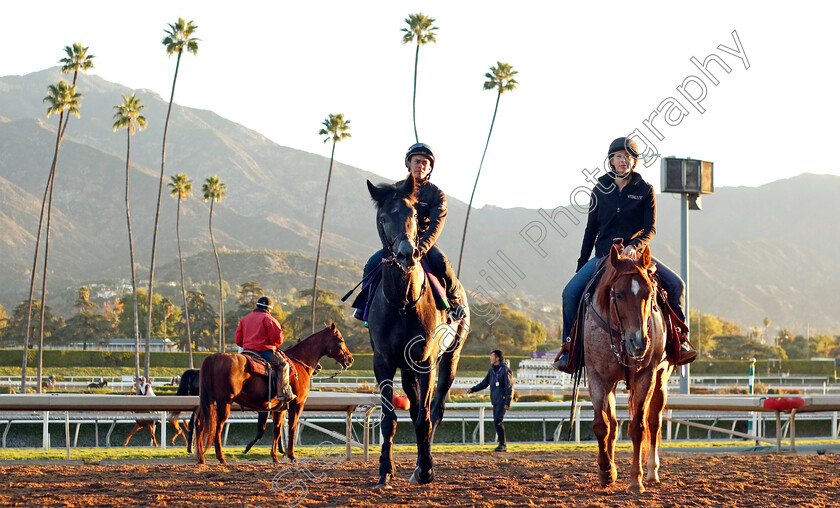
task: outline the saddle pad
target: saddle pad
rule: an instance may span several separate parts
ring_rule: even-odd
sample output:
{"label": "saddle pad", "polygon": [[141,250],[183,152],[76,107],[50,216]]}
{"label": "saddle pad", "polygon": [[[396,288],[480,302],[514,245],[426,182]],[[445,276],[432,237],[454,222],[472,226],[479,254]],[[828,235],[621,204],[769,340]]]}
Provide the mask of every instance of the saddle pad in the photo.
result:
{"label": "saddle pad", "polygon": [[437,310],[448,310],[451,306],[446,296],[446,292],[438,277],[433,272],[425,257],[421,261],[421,265],[425,272],[432,290],[436,304]]}
{"label": "saddle pad", "polygon": [[244,351],[242,353],[248,361],[248,365],[250,372],[257,374],[268,376],[270,370],[270,366],[267,361],[261,357],[257,356],[254,352]]}

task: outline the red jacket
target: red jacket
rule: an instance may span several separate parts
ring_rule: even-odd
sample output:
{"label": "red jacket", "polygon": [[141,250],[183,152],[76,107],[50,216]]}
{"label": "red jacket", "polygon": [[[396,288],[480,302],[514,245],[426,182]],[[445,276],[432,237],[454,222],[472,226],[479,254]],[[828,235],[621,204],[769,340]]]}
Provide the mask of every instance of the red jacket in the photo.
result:
{"label": "red jacket", "polygon": [[235,336],[236,344],[244,349],[259,351],[271,350],[274,351],[283,342],[284,336],[279,322],[267,312],[260,310],[255,310],[242,318],[237,328]]}

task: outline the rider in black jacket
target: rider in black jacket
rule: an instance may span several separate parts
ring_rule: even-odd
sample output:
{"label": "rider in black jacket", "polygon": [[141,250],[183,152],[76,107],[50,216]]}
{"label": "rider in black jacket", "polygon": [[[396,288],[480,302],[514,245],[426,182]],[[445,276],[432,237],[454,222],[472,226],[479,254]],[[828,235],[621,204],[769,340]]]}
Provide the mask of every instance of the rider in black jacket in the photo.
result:
{"label": "rider in black jacket", "polygon": [[[587,223],[575,275],[566,286],[563,292],[563,325],[564,349],[554,366],[560,370],[567,371],[571,341],[570,334],[585,287],[594,274],[599,260],[609,254],[613,239],[622,238],[625,246],[621,254],[635,259],[640,256],[655,234],[656,210],[656,201],[653,187],[634,171],[639,155],[635,140],[621,137],[613,141],[608,150],[610,172],[600,178],[592,193]],[[668,303],[680,319],[685,323],[684,308],[685,283],[680,277],[660,261],[653,258],[661,282],[668,295]],[[693,361],[696,354],[684,337],[680,354],[680,365]],[[596,255],[589,259],[594,246]]]}
{"label": "rider in black jacket", "polygon": [[[434,274],[441,278],[441,282],[445,285],[448,299],[453,309],[453,315],[459,315],[461,302],[461,289],[452,266],[448,259],[435,243],[443,230],[447,211],[447,202],[445,194],[435,185],[428,180],[434,168],[435,157],[431,147],[424,143],[416,143],[409,148],[405,157],[405,165],[418,183],[415,193],[417,200],[415,207],[418,223],[418,247],[421,257],[425,256]],[[383,253],[381,249],[370,257],[364,268],[364,279],[367,280],[368,276],[382,260]],[[363,319],[363,308],[357,308],[353,315],[358,319]],[[363,307],[361,299],[357,299],[356,304]],[[406,181],[403,180],[396,183],[397,187]]]}

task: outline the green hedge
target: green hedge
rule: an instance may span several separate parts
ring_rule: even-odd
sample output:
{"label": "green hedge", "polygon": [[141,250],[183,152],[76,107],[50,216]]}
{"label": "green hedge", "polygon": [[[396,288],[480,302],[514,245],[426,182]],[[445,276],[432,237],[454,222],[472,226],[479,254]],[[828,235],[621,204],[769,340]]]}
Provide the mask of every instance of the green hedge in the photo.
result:
{"label": "green hedge", "polygon": [[[132,367],[134,363],[134,353],[130,351],[84,351],[44,350],[44,367]],[[155,367],[185,367],[189,365],[188,353],[176,352],[151,352],[151,365]],[[458,369],[462,371],[483,371],[489,368],[489,354],[479,356],[461,356]],[[21,362],[21,350],[0,350],[0,366],[19,366]],[[352,370],[365,371],[373,371],[373,354],[355,354]],[[194,361],[197,366],[212,352],[193,352]],[[28,356],[28,365],[37,365],[37,350],[30,350]],[[515,371],[520,361],[527,357],[505,357],[510,361],[511,369]],[[145,354],[141,352],[140,356],[141,365],[145,365]],[[323,363],[324,367],[328,369],[328,363]]]}
{"label": "green hedge", "polygon": [[[128,351],[92,351],[44,350],[43,355],[44,368],[69,367],[134,367],[134,352]],[[152,352],[150,364],[156,367],[187,367],[189,363],[189,353]],[[0,350],[0,366],[21,366],[22,350]],[[196,365],[200,365],[204,358],[213,353],[203,352],[194,352],[193,357]],[[29,350],[27,364],[33,366],[37,365],[37,350]],[[140,352],[140,364],[145,365],[145,353]]]}
{"label": "green hedge", "polygon": [[[489,355],[471,356],[466,356],[462,355],[459,362],[458,371],[462,372],[467,371],[486,371],[490,367]],[[351,370],[368,371],[373,371],[373,354],[353,354],[354,362]],[[518,356],[514,357],[507,356],[506,358],[510,363],[511,370],[516,370],[520,361],[529,357]],[[323,363],[323,367],[327,368],[327,364]]]}
{"label": "green hedge", "polygon": [[[134,353],[129,351],[84,351],[44,350],[44,368],[65,367],[134,367]],[[826,376],[835,380],[835,362],[827,361],[795,360],[757,360],[755,372],[759,376],[785,374],[815,376]],[[749,374],[749,360],[697,360],[691,364],[691,374],[698,376],[730,375],[745,376]],[[185,367],[189,365],[188,353],[176,352],[153,352],[150,364],[155,367]],[[461,372],[469,371],[480,372],[489,368],[489,354],[476,356],[461,356],[458,368]],[[21,350],[0,350],[0,366],[21,366]],[[355,354],[352,371],[373,371],[373,354]],[[519,356],[509,356],[510,367],[515,373],[520,362],[529,357]],[[211,352],[193,352],[195,365],[199,365]],[[28,356],[28,365],[37,365],[37,350],[30,350]],[[141,365],[145,364],[145,354],[141,353]],[[324,368],[331,368],[331,363],[324,363]]]}
{"label": "green hedge", "polygon": [[[835,361],[817,361],[797,359],[795,360],[756,360],[755,370],[756,376],[761,376],[785,374],[807,376],[826,376],[832,379],[836,377],[835,370]],[[699,376],[727,375],[744,376],[749,375],[750,365],[748,360],[698,360],[691,364],[691,374]]]}

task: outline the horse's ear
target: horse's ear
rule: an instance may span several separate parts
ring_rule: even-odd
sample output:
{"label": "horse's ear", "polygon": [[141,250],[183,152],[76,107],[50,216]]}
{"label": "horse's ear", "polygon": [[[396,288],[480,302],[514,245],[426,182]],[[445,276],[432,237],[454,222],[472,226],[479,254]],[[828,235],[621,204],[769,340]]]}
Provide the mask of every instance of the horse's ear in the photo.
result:
{"label": "horse's ear", "polygon": [[620,255],[617,244],[613,244],[611,247],[610,252],[610,264],[614,266],[617,262],[619,258]]}
{"label": "horse's ear", "polygon": [[638,263],[642,268],[646,268],[650,265],[651,259],[650,249],[649,246],[645,246],[645,248],[642,254],[641,258],[639,258]]}
{"label": "horse's ear", "polygon": [[329,326],[332,332],[335,332],[336,328],[336,326],[334,322],[331,322]]}
{"label": "horse's ear", "polygon": [[417,182],[414,177],[413,174],[409,174],[408,178],[404,182],[399,191],[409,196],[413,195],[415,191]]}
{"label": "horse's ear", "polygon": [[388,186],[378,186],[373,184],[367,179],[367,186],[370,194],[373,200],[378,204],[380,204],[388,194],[389,192]]}

